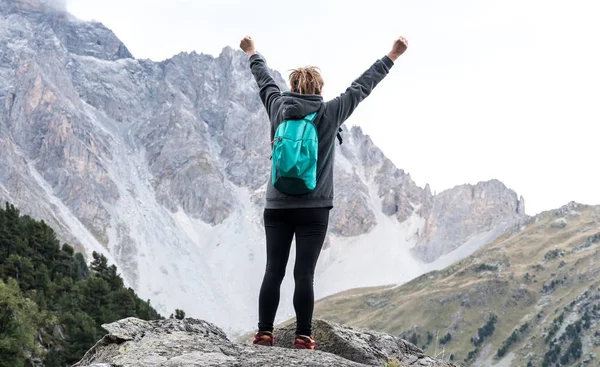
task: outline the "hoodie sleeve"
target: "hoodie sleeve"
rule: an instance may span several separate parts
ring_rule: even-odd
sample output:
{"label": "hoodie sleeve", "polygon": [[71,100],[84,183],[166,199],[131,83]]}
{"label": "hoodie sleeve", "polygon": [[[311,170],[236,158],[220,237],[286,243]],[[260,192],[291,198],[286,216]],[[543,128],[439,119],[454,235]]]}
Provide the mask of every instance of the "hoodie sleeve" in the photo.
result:
{"label": "hoodie sleeve", "polygon": [[265,60],[258,54],[254,54],[249,58],[251,71],[258,85],[260,97],[270,117],[273,115],[273,110],[277,100],[281,97],[281,93],[280,89],[272,77]]}
{"label": "hoodie sleeve", "polygon": [[356,108],[360,102],[364,100],[372,91],[375,87],[389,72],[394,63],[388,56],[385,56],[378,60],[358,78],[357,78],[345,92],[328,103],[334,113],[336,113],[336,119],[341,126],[350,116]]}

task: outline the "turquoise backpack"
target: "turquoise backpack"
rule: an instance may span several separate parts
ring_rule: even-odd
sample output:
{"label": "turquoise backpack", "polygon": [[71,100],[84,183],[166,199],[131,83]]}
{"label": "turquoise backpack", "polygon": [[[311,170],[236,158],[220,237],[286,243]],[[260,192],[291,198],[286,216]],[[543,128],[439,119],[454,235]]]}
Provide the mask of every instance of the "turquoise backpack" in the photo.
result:
{"label": "turquoise backpack", "polygon": [[[310,193],[314,190],[321,172],[317,172],[318,148],[318,137],[317,130],[314,120],[318,112],[314,112],[301,119],[283,121],[277,128],[272,145],[272,185],[279,191],[288,195],[301,195]],[[333,148],[333,143],[324,159],[327,161]]]}

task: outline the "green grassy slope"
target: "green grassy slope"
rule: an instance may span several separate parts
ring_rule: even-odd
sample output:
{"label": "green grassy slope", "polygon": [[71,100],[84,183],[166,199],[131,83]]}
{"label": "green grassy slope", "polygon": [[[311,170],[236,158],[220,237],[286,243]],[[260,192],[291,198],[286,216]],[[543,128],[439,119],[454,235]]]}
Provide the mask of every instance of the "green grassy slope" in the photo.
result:
{"label": "green grassy slope", "polygon": [[600,324],[600,208],[572,203],[560,209],[540,214],[521,227],[512,229],[492,243],[466,258],[443,270],[426,274],[400,287],[352,290],[322,299],[316,304],[315,317],[350,325],[384,331],[412,341],[431,355],[440,355],[466,365],[533,366],[555,366],[557,361],[562,365],[579,365],[589,359],[592,366],[600,363],[590,356],[600,351],[600,332],[596,333]]}

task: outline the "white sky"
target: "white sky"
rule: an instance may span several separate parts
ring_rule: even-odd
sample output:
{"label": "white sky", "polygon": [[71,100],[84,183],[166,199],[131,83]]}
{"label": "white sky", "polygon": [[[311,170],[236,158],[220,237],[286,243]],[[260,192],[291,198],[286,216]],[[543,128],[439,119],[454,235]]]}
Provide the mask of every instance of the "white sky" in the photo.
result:
{"label": "white sky", "polygon": [[374,61],[388,52],[394,39],[401,34],[409,39],[409,49],[397,62],[390,74],[358,108],[347,124],[360,126],[398,167],[410,173],[414,181],[422,187],[428,182],[436,192],[461,184],[497,178],[526,199],[526,212],[531,215],[563,205],[572,200],[588,204],[600,204],[600,7],[599,0],[453,0],[381,0],[359,1],[308,0],[302,1],[263,0],[66,0],[69,11],[80,18],[100,21],[113,30],[135,56],[160,61],[183,51],[217,55],[227,45],[237,48],[241,38],[247,34],[254,38],[258,51],[265,56],[270,66],[286,76],[289,69],[310,64],[321,66],[325,82],[324,97],[331,98],[340,93]]}

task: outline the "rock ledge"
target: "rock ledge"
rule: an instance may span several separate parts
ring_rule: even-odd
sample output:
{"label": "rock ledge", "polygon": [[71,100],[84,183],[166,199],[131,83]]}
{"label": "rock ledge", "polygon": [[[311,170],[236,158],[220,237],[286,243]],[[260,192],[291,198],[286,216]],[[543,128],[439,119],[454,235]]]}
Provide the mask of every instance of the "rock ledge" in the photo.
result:
{"label": "rock ledge", "polygon": [[221,329],[205,321],[189,318],[182,320],[171,319],[152,321],[146,321],[135,318],[128,318],[102,326],[109,332],[73,367],[164,366],[333,366],[347,367],[353,366],[453,366],[452,364],[425,356],[422,351],[410,343],[387,334],[351,328],[320,320],[314,321],[314,333],[320,344],[315,351],[296,350],[290,349],[293,338],[293,326],[289,326],[276,331],[276,347],[272,348],[234,343],[230,341]]}

